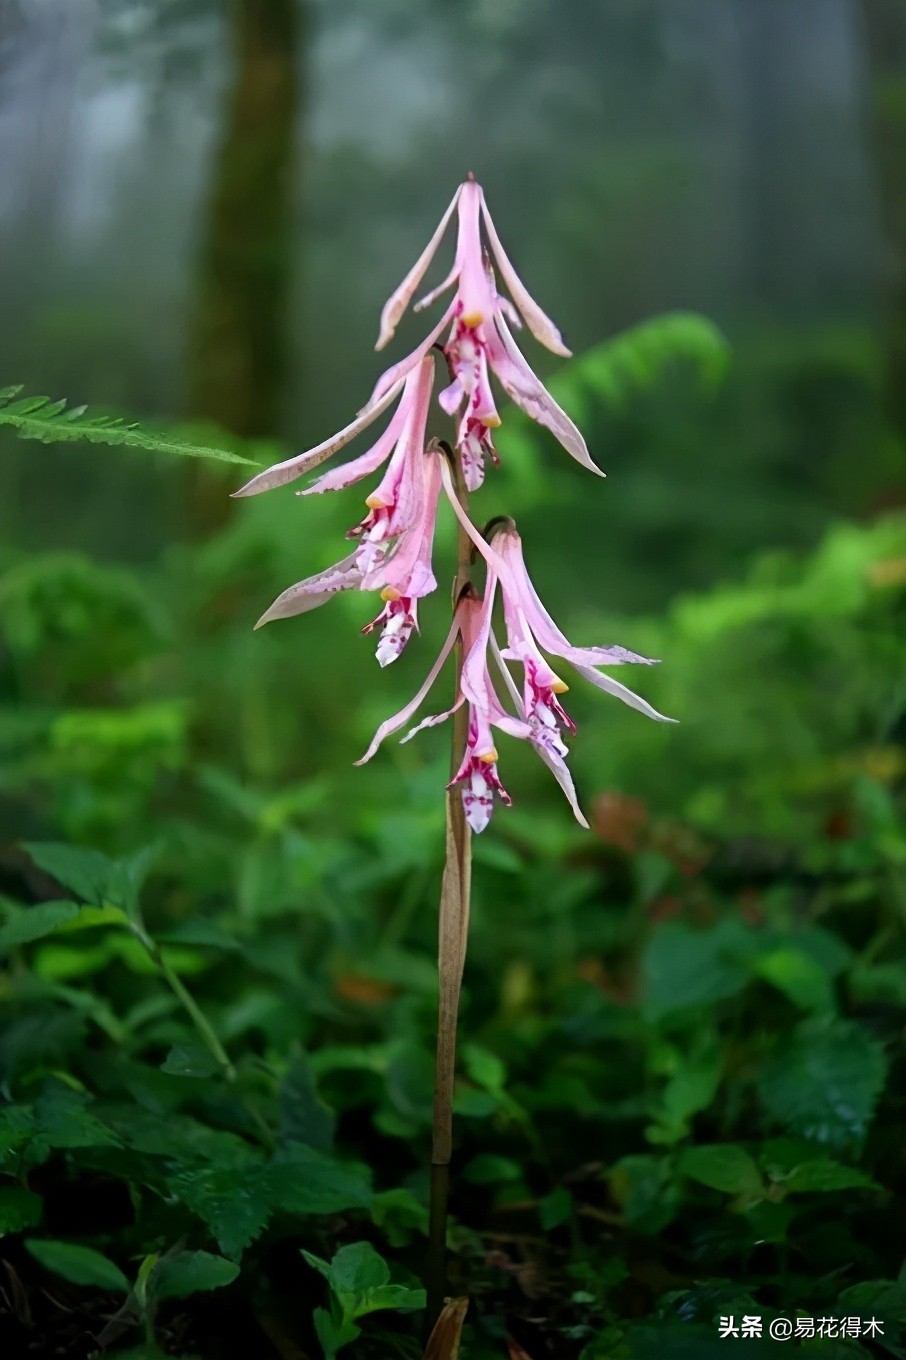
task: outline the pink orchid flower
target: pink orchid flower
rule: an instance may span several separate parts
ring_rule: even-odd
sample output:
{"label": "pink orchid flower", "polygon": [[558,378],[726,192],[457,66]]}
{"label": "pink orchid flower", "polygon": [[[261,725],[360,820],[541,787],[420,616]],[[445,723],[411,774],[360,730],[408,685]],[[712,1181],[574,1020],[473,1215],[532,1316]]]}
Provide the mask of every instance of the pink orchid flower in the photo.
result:
{"label": "pink orchid flower", "polygon": [[[424,718],[400,740],[409,741],[417,732],[445,721],[464,704],[468,704],[468,735],[462,761],[448,788],[462,783],[463,806],[470,826],[476,834],[485,829],[492,815],[495,796],[508,807],[512,802],[499,777],[493,728],[529,742],[554,775],[580,825],[589,826],[578,804],[573,781],[565,762],[568,752],[562,731],[577,731],[559,699],[568,689],[541,652],[569,661],[586,679],[657,721],[672,722],[627,687],[600,673],[597,667],[629,663],[656,664],[651,660],[618,646],[579,648],[572,646],[540,601],[525,567],[521,540],[511,520],[501,521],[489,544],[471,523],[457,498],[447,459],[438,453],[427,458],[439,465],[442,484],[457,517],[485,560],[487,571],[483,601],[469,591],[460,599],[451,628],[427,679],[410,702],[380,726],[358,765],[370,760],[385,739],[405,727],[426,698],[458,638],[462,638],[464,656],[459,691],[451,708]],[[493,607],[498,588],[502,597],[506,639],[506,649],[500,650],[492,631]],[[492,657],[517,713],[507,712],[498,696],[488,659]],[[520,695],[506,662],[515,661],[523,666],[523,689]]]}
{"label": "pink orchid flower", "polygon": [[[418,348],[380,377],[370,400],[378,404],[440,336],[449,322],[453,324],[443,350],[451,370],[451,381],[438,398],[447,414],[461,413],[456,441],[468,489],[475,490],[483,481],[486,456],[498,462],[490,433],[500,422],[488,376],[493,372],[507,395],[533,419],[551,430],[566,450],[587,469],[603,475],[591,459],[581,433],[540,382],[516,346],[506,319],[519,327],[523,317],[531,333],[552,352],[562,356],[570,355],[556,327],[531,297],[506,255],[489,213],[481,187],[470,177],[457,191],[428,246],[383,308],[377,349],[382,349],[390,340],[438,248],[454,209],[458,212],[458,234],[453,268],[440,285],[413,307],[417,311],[428,306],[455,284],[457,292],[434,329]],[[513,301],[497,293],[490,257],[482,241],[482,221],[490,249]]]}
{"label": "pink orchid flower", "polygon": [[368,514],[346,536],[358,539],[358,547],[342,561],[284,591],[259,620],[258,625],[312,610],[342,589],[379,590],[386,605],[379,615],[362,630],[367,633],[382,627],[376,655],[382,667],[399,657],[417,623],[417,601],[437,588],[431,562],[440,480],[438,459],[425,457],[425,429],[433,382],[433,359],[427,356],[406,378],[400,405],[384,434],[368,452],[345,466],[323,476],[301,494],[312,494],[348,486],[364,477],[389,458],[383,479],[366,500]]}

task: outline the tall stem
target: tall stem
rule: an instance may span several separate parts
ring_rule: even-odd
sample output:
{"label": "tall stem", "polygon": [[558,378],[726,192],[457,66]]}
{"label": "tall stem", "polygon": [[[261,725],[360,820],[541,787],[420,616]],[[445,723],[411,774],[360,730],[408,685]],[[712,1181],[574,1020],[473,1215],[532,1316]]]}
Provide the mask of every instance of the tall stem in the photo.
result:
{"label": "tall stem", "polygon": [[[431,1163],[431,1185],[427,1274],[427,1330],[431,1329],[441,1309],[446,1291],[446,1249],[458,1008],[466,953],[471,887],[471,832],[466,820],[460,789],[450,789],[446,793],[446,852],[440,899],[438,949],[439,999]],[[461,525],[458,532],[457,570],[452,604],[456,609],[462,591],[470,580],[472,544]],[[451,776],[456,774],[466,744],[468,732],[468,706],[462,705],[454,715],[451,754]],[[455,465],[456,492],[464,509],[468,509],[468,495],[458,458]],[[459,691],[463,652],[461,637],[456,646],[456,697]]]}

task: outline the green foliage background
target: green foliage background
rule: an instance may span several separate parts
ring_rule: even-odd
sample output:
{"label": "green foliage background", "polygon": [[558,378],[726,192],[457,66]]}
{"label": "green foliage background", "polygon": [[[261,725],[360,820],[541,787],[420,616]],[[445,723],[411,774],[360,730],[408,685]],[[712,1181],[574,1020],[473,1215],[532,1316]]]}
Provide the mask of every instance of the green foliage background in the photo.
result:
{"label": "green foliage background", "polygon": [[[451,1286],[470,1298],[462,1356],[536,1360],[694,1360],[775,1353],[769,1340],[718,1340],[721,1316],[878,1318],[884,1338],[823,1337],[792,1349],[827,1360],[905,1353],[903,1100],[906,890],[906,523],[902,494],[904,431],[891,384],[898,348],[867,302],[784,309],[741,294],[716,325],[687,307],[656,247],[673,232],[677,167],[693,163],[702,128],[669,142],[657,128],[659,2],[602,6],[436,6],[444,50],[473,83],[457,128],[476,143],[489,107],[499,136],[487,153],[497,224],[543,303],[578,334],[576,359],[543,371],[609,476],[603,484],[572,466],[550,438],[505,407],[501,464],[475,499],[476,517],[516,516],[539,593],[576,644],[617,642],[663,661],[630,678],[678,726],[659,726],[575,683],[572,764],[593,831],[582,832],[532,753],[502,748],[503,777],[516,802],[476,841],[474,905],[462,1014]],[[102,270],[97,295],[58,301],[42,272],[0,346],[19,341],[25,387],[0,390],[0,819],[0,1344],[8,1354],[223,1360],[419,1356],[436,995],[435,938],[449,737],[439,728],[353,769],[375,726],[414,692],[445,633],[454,526],[439,526],[440,587],[403,659],[381,672],[359,630],[375,611],[360,595],[253,634],[252,623],[285,585],[337,560],[358,493],[297,501],[291,490],[231,503],[248,469],[315,442],[358,407],[370,384],[372,315],[462,166],[430,158],[428,142],[396,165],[342,144],[314,159],[299,393],[286,393],[285,442],[183,418],[177,311],[156,312],[155,272]],[[570,71],[592,50],[613,64],[607,100],[634,127],[630,145],[583,140],[601,73],[590,66],[553,122],[531,86],[501,79],[547,43]],[[180,55],[176,29],[212,23],[209,6],[143,6],[150,52]],[[397,0],[383,9],[394,52],[425,37]],[[183,231],[164,194],[134,231]],[[705,259],[719,222],[688,267],[722,299]],[[852,288],[875,258],[852,237]],[[111,26],[112,57],[144,50]],[[143,180],[126,204],[137,219],[152,195]],[[540,146],[549,161],[544,195],[532,189]]]}
{"label": "green foliage background", "polygon": [[[344,598],[317,616],[252,635],[249,624],[297,559],[299,504],[287,495],[244,504],[222,530],[137,568],[72,553],[7,551],[0,586],[5,651],[2,796],[5,815],[2,1156],[9,1183],[0,1193],[0,1221],[18,1271],[30,1260],[106,1311],[101,1340],[119,1353],[145,1327],[140,1354],[233,1354],[237,1334],[267,1336],[277,1355],[297,1336],[309,1347],[418,1350],[406,1309],[420,1307],[435,994],[433,935],[441,850],[444,735],[388,752],[362,772],[348,767],[374,724],[430,655],[438,617],[400,665],[380,675],[354,628],[368,602]],[[904,1311],[896,1225],[904,1170],[896,1079],[906,995],[901,951],[906,851],[897,793],[903,778],[905,520],[893,513],[865,523],[833,523],[811,553],[761,553],[737,581],[681,596],[659,617],[595,610],[595,582],[581,569],[567,609],[575,637],[617,639],[665,660],[642,688],[682,725],[665,730],[576,693],[583,728],[573,756],[595,831],[581,833],[537,770],[505,753],[517,806],[476,843],[475,909],[464,1004],[454,1234],[456,1287],[475,1296],[468,1353],[488,1356],[541,1309],[556,1355],[710,1354],[718,1314],[877,1314],[893,1334]],[[564,366],[558,395],[586,421],[643,418],[670,382],[720,378],[727,354],[714,330],[695,318],[664,318]],[[540,520],[528,547],[541,584],[564,548],[542,526],[562,503],[581,518],[591,497],[570,504],[554,450],[514,416],[502,441],[504,468],[483,494]],[[349,1251],[380,1253],[358,1283],[337,1285],[326,1263]],[[319,502],[313,564],[332,556],[330,533],[349,509]],[[619,492],[609,483],[594,493],[604,508]],[[216,1289],[218,1320],[200,1302]]]}

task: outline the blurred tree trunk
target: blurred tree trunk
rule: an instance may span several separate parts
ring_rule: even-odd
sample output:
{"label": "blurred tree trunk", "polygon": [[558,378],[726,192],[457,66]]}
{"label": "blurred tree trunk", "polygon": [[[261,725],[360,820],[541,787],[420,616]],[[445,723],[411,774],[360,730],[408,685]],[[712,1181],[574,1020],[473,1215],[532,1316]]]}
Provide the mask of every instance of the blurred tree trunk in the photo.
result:
{"label": "blurred tree trunk", "polygon": [[[225,115],[224,132],[214,167],[200,258],[196,310],[191,329],[188,368],[189,409],[192,416],[207,418],[243,437],[276,435],[287,367],[287,305],[291,271],[292,203],[297,172],[296,131],[299,56],[305,18],[305,0],[234,0],[231,7],[236,72]],[[195,472],[195,528],[210,528],[227,513],[228,503],[219,479],[203,469]]]}
{"label": "blurred tree trunk", "polygon": [[887,266],[885,271],[887,315],[886,393],[888,414],[898,434],[906,441],[906,7],[898,0],[862,0],[862,11],[868,46],[872,102],[871,113],[876,170],[887,253]]}

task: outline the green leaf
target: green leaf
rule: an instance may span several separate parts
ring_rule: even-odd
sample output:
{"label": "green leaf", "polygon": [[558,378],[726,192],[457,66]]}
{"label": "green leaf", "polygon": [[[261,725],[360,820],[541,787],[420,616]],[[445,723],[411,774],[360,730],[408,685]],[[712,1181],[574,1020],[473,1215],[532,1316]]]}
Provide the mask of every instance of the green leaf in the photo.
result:
{"label": "green leaf", "polygon": [[2,1186],[0,1190],[0,1237],[37,1226],[41,1219],[43,1206],[40,1196],[25,1188],[17,1186]]}
{"label": "green leaf", "polygon": [[352,1208],[365,1208],[370,1204],[372,1196],[369,1170],[360,1164],[346,1162],[301,1144],[289,1144],[280,1150],[264,1171],[273,1206],[290,1213],[305,1214],[339,1213]]}
{"label": "green leaf", "polygon": [[30,1254],[44,1267],[74,1284],[100,1288],[105,1290],[127,1293],[131,1290],[130,1282],[118,1266],[100,1253],[86,1246],[67,1242],[27,1239],[25,1245]]}
{"label": "green leaf", "polygon": [[572,1213],[573,1205],[573,1197],[565,1187],[559,1186],[539,1201],[538,1208],[541,1225],[544,1230],[548,1231],[568,1221]]}
{"label": "green leaf", "polygon": [[44,443],[85,441],[160,453],[212,460],[234,464],[258,466],[255,462],[232,451],[194,442],[171,433],[143,428],[137,423],[126,423],[123,417],[89,415],[85,406],[67,407],[66,400],[55,402],[44,396],[20,398],[21,386],[11,386],[0,390],[0,425],[6,424],[13,428],[20,438],[37,440]]}
{"label": "green leaf", "polygon": [[66,886],[78,897],[96,907],[115,906],[132,916],[137,913],[139,893],[156,851],[154,847],[147,847],[130,858],[115,860],[96,850],[60,843],[29,843],[24,846],[38,867]]}
{"label": "green leaf", "polygon": [[273,1202],[261,1166],[223,1168],[209,1167],[181,1172],[171,1177],[168,1182],[173,1193],[194,1213],[206,1223],[222,1251],[230,1257],[237,1257],[263,1230],[272,1214]]}
{"label": "green leaf", "polygon": [[479,1153],[463,1169],[463,1178],[474,1184],[493,1184],[516,1181],[522,1177],[523,1167],[512,1158],[490,1153]]}
{"label": "green leaf", "polygon": [[746,986],[749,974],[744,959],[748,938],[744,927],[733,921],[726,921],[708,929],[694,929],[684,924],[671,922],[661,925],[655,932],[642,958],[642,1004],[644,1013],[654,1020],[692,1006],[707,1006],[736,994]]}
{"label": "green leaf", "polygon": [[689,1132],[691,1116],[708,1107],[716,1094],[722,1075],[722,1058],[718,1052],[709,1052],[684,1060],[667,1082],[661,1097],[661,1104],[656,1113],[657,1123],[645,1130],[649,1142],[670,1146],[685,1138]]}
{"label": "green leaf", "polygon": [[344,1319],[356,1319],[369,1313],[386,1309],[415,1310],[425,1306],[425,1291],[391,1283],[389,1265],[369,1242],[358,1242],[341,1247],[330,1262],[303,1250],[301,1254],[311,1266],[324,1276],[337,1299]]}
{"label": "green leaf", "polygon": [[354,1340],[360,1335],[360,1330],[349,1318],[335,1319],[324,1308],[316,1308],[313,1313],[313,1321],[315,1330],[327,1360],[332,1360],[340,1348]]}
{"label": "green leaf", "polygon": [[760,1197],[765,1193],[761,1175],[753,1158],[741,1148],[732,1144],[715,1144],[685,1149],[679,1160],[679,1169],[681,1173],[702,1184],[728,1194]]}
{"label": "green leaf", "polygon": [[161,1066],[161,1070],[170,1074],[184,1077],[207,1078],[219,1070],[219,1064],[212,1054],[198,1041],[190,1040],[172,1046],[166,1058]]}
{"label": "green leaf", "polygon": [[240,1267],[222,1257],[202,1251],[183,1251],[163,1258],[156,1266],[151,1279],[151,1288],[157,1299],[184,1298],[196,1292],[208,1291],[230,1285],[238,1276]]}
{"label": "green leaf", "polygon": [[834,994],[827,971],[813,957],[796,948],[784,947],[775,950],[759,958],[754,965],[755,973],[776,987],[794,1004],[805,1010],[823,1012],[834,1011]]}
{"label": "green leaf", "polygon": [[280,1130],[283,1138],[326,1152],[332,1146],[336,1119],[334,1113],[320,1098],[307,1055],[300,1055],[293,1060],[281,1084],[279,1095]]}
{"label": "green leaf", "polygon": [[858,1188],[871,1189],[879,1189],[878,1185],[870,1176],[856,1168],[849,1167],[829,1159],[818,1159],[801,1163],[780,1181],[788,1193],[827,1192]]}
{"label": "green leaf", "polygon": [[758,1082],[759,1097],[771,1115],[792,1132],[833,1147],[862,1142],[885,1080],[887,1064],[883,1046],[856,1022],[840,1020],[828,1025],[813,1021],[803,1022],[763,1066]]}
{"label": "green leaf", "polygon": [[465,1070],[472,1081],[485,1090],[495,1095],[502,1092],[506,1079],[506,1069],[502,1060],[496,1055],[474,1044],[466,1044],[463,1050]]}
{"label": "green leaf", "polygon": [[79,905],[68,901],[49,901],[18,911],[0,927],[0,953],[5,953],[14,948],[52,934],[79,914]]}
{"label": "green leaf", "polygon": [[67,1149],[116,1146],[120,1142],[113,1131],[89,1109],[90,1097],[62,1086],[55,1086],[42,1093],[35,1102],[34,1109],[36,1130],[41,1138],[52,1148]]}

